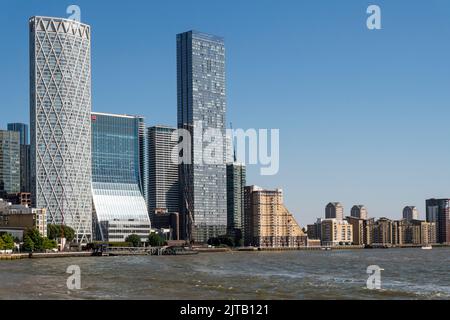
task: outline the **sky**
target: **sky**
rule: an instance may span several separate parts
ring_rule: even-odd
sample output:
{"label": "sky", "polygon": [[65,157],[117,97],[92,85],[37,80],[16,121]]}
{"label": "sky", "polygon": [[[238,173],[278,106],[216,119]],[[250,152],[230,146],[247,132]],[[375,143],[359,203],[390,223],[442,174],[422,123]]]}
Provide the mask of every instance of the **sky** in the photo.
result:
{"label": "sky", "polygon": [[[148,126],[157,124],[176,125],[176,34],[193,29],[225,37],[227,53],[227,122],[232,122],[234,128],[280,129],[280,170],[276,176],[261,176],[258,165],[248,166],[247,184],[255,184],[269,189],[282,188],[286,205],[302,226],[323,217],[326,204],[332,201],[342,202],[347,216],[354,204],[366,204],[370,216],[400,219],[404,205],[418,206],[421,218],[425,219],[425,198],[450,196],[450,0],[370,0],[333,1],[329,0],[213,0],[123,1],[5,0],[0,11],[0,128],[5,128],[8,122],[29,122],[28,18],[34,15],[67,17],[66,8],[73,3],[81,7],[81,21],[92,26],[92,106],[94,111],[144,115]],[[366,25],[367,9],[372,3],[381,7],[382,30],[369,30]]]}

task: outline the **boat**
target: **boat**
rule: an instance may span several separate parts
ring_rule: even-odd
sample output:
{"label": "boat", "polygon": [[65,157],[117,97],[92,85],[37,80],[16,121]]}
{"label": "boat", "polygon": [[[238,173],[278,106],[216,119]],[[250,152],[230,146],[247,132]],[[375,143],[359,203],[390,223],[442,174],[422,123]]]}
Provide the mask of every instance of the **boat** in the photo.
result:
{"label": "boat", "polygon": [[422,246],[421,249],[424,250],[432,250],[432,246],[430,245],[425,245],[427,246]]}
{"label": "boat", "polygon": [[199,253],[198,251],[194,250],[191,249],[191,248],[179,246],[172,246],[165,249],[163,254],[166,255],[195,255]]}

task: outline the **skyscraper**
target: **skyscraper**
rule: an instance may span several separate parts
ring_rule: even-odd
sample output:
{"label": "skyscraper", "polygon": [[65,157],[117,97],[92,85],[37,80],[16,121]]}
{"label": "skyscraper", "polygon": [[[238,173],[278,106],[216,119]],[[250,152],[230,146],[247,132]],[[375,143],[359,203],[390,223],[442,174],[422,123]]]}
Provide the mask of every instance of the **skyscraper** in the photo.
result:
{"label": "skyscraper", "polygon": [[426,202],[426,216],[427,222],[432,222],[436,223],[436,235],[438,243],[450,243],[450,199],[427,199]]}
{"label": "skyscraper", "polygon": [[227,232],[237,240],[243,239],[244,225],[244,192],[246,181],[246,168],[243,164],[235,163],[227,164]]}
{"label": "skyscraper", "polygon": [[[205,242],[210,238],[226,233],[227,215],[226,192],[226,158],[227,150],[225,140],[226,114],[225,69],[225,47],[223,38],[194,31],[190,31],[177,35],[177,80],[178,128],[188,130],[191,136],[190,141],[192,148],[182,151],[189,154],[191,159],[181,164],[179,169],[181,200],[181,223],[185,238],[198,242]],[[215,130],[212,137],[205,134]],[[215,152],[209,152],[212,148]]]}
{"label": "skyscraper", "polygon": [[403,219],[406,219],[407,221],[418,220],[419,218],[419,214],[417,208],[414,206],[406,206],[403,210]]}
{"label": "skyscraper", "polygon": [[31,168],[30,147],[29,143],[28,132],[28,125],[21,123],[8,123],[8,130],[13,131],[19,132],[20,136],[20,192],[24,192],[27,193],[31,192],[30,178]]}
{"label": "skyscraper", "polygon": [[20,155],[19,132],[0,130],[0,197],[1,197],[9,193],[16,193],[20,192]]}
{"label": "skyscraper", "polygon": [[8,123],[7,126],[7,130],[19,132],[20,136],[20,143],[21,145],[25,145],[29,144],[28,131],[28,125],[23,123]]}
{"label": "skyscraper", "polygon": [[328,203],[325,209],[325,218],[328,219],[332,219],[343,220],[344,213],[344,209],[341,203],[337,202],[331,202],[329,203]]}
{"label": "skyscraper", "polygon": [[95,238],[102,241],[124,241],[129,234],[138,234],[143,241],[148,237],[150,230],[150,223],[142,187],[141,162],[143,157],[141,153],[142,138],[141,128],[144,121],[144,117],[99,113],[92,113],[92,186],[94,210],[93,214]]}
{"label": "skyscraper", "polygon": [[368,217],[368,215],[366,207],[363,205],[356,205],[352,207],[351,212],[351,217],[353,217],[361,219],[367,219]]}
{"label": "skyscraper", "polygon": [[172,141],[171,137],[176,129],[164,126],[153,126],[148,129],[148,135],[147,139],[148,143],[148,205],[150,216],[157,210],[169,213],[179,212],[179,201],[178,168],[178,164],[173,162],[171,156],[172,152],[177,145],[177,140]]}
{"label": "skyscraper", "polygon": [[52,224],[64,224],[73,228],[76,233],[76,241],[82,243],[91,242],[92,236],[91,154],[91,54],[90,50],[91,34],[89,25],[66,19],[35,16],[29,19],[30,45],[30,81],[31,169],[32,201],[37,208],[47,208],[48,222]]}

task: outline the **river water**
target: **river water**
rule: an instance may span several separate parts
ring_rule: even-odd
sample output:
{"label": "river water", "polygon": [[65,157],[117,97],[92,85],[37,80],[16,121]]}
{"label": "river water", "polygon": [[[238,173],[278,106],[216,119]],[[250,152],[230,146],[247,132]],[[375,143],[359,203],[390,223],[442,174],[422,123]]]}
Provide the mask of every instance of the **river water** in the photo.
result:
{"label": "river water", "polygon": [[[30,259],[10,261],[0,261],[0,299],[450,299],[450,248],[435,248],[431,250],[411,249],[399,249],[324,251],[244,252],[220,253],[204,253],[194,256],[155,256]],[[369,265],[376,265],[383,269],[381,273],[381,290],[368,290],[365,284],[369,276],[366,272]],[[81,290],[67,290],[67,279],[70,275],[65,272],[70,265],[79,265],[81,272]]]}

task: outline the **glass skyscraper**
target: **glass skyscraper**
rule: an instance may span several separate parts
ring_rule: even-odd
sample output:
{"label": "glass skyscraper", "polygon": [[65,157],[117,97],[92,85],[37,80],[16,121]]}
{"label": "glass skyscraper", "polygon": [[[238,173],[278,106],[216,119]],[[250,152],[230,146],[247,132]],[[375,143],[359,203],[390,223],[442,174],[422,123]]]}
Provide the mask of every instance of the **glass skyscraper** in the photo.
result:
{"label": "glass skyscraper", "polygon": [[[225,140],[226,118],[225,65],[225,49],[224,40],[220,37],[194,31],[177,34],[177,86],[178,128],[190,130],[192,147],[190,151],[182,150],[191,153],[192,162],[181,164],[179,170],[181,201],[181,220],[183,235],[186,239],[198,242],[205,242],[210,238],[226,233],[227,215],[226,190],[226,151]],[[203,152],[211,143],[203,140],[203,133],[209,129],[217,129],[222,137],[215,137],[213,141],[220,142],[222,150],[223,160],[214,164],[203,160],[209,160],[210,155]]]}
{"label": "glass skyscraper", "polygon": [[31,192],[30,177],[31,165],[30,152],[30,148],[28,134],[28,125],[23,123],[9,123],[7,126],[8,130],[13,131],[19,132],[20,138],[20,192],[24,192],[28,193]]}
{"label": "glass skyscraper", "polygon": [[23,123],[8,123],[7,128],[10,131],[15,131],[20,133],[20,143],[21,145],[25,145],[29,144],[28,131],[28,125]]}
{"label": "glass skyscraper", "polygon": [[0,130],[0,197],[5,194],[17,193],[20,192],[20,155],[19,132]]}
{"label": "glass skyscraper", "polygon": [[31,180],[32,202],[38,208],[47,208],[48,224],[63,224],[73,228],[76,233],[76,240],[80,243],[91,242],[92,236],[91,154],[91,54],[90,50],[91,34],[89,25],[66,19],[35,16],[29,19],[30,45],[30,116],[31,138]]}
{"label": "glass skyscraper", "polygon": [[95,236],[97,240],[106,241],[124,241],[129,234],[138,234],[142,240],[146,240],[150,232],[150,222],[144,196],[142,162],[144,157],[142,147],[145,143],[142,129],[144,122],[143,117],[100,113],[92,113],[91,119],[92,123],[92,188],[94,208],[93,213]]}

